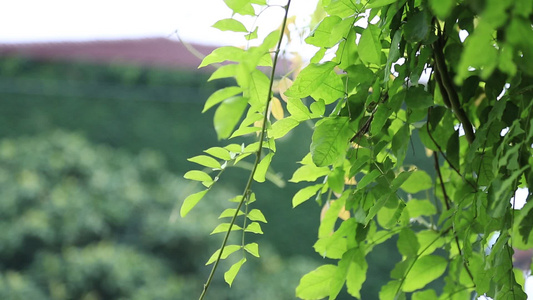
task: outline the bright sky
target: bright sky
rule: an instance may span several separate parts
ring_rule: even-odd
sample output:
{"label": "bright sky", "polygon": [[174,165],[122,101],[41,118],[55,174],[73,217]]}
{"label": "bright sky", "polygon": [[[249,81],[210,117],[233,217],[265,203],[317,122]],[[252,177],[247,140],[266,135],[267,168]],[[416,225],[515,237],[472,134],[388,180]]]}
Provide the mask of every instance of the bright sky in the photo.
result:
{"label": "bright sky", "polygon": [[[217,20],[231,17],[231,12],[221,0],[155,0],[149,1],[127,0],[103,0],[81,1],[63,0],[19,0],[15,1],[4,1],[0,6],[0,43],[12,43],[46,41],[73,41],[103,39],[110,39],[170,36],[177,30],[184,41],[208,44],[242,44],[243,40],[210,27]],[[293,0],[291,5],[290,14],[308,15],[315,9],[317,0]],[[270,8],[266,13],[262,14],[259,21],[272,20],[263,26],[270,31],[279,26],[283,11],[279,8]],[[286,4],[286,0],[275,0],[268,3]]]}

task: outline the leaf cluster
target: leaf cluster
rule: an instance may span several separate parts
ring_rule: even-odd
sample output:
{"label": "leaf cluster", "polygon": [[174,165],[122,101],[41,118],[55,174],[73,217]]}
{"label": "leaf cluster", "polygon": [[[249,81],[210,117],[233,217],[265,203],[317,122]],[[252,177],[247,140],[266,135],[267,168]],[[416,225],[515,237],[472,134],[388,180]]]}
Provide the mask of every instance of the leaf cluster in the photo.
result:
{"label": "leaf cluster", "polygon": [[[269,51],[276,43],[280,45],[285,32],[286,16],[280,34],[269,34],[260,46],[247,48],[221,47],[205,58],[201,66],[231,60],[212,74],[212,78],[233,77],[238,85],[214,93],[206,102],[206,109],[220,103],[215,114],[215,128],[220,138],[231,138],[257,132],[260,141],[251,177],[261,183],[275,152],[274,142],[302,123],[311,123],[314,129],[308,154],[302,159],[290,182],[311,182],[292,198],[294,208],[311,198],[324,207],[314,249],[322,256],[337,261],[319,267],[302,278],[295,295],[304,299],[337,298],[344,285],[351,296],[359,298],[368,267],[366,256],[377,246],[394,237],[401,257],[390,274],[390,281],[381,288],[380,299],[448,299],[468,299],[474,295],[485,295],[497,299],[525,299],[522,274],[513,267],[513,248],[526,249],[533,247],[531,200],[521,209],[517,204],[516,191],[533,185],[533,126],[531,121],[533,72],[532,3],[528,1],[382,0],[367,1],[323,0],[317,5],[323,16],[305,42],[319,48],[306,66],[281,79],[283,88],[277,90],[284,103],[272,97],[275,71],[268,78],[259,67],[275,68],[279,50]],[[426,155],[418,159],[432,162],[433,170],[425,170],[405,163],[408,152],[415,151],[414,143],[423,145]],[[240,215],[239,208],[251,193],[248,183],[235,215]],[[187,211],[198,196],[193,195],[183,204]],[[442,290],[431,289],[430,282],[444,282]],[[231,276],[245,262],[244,258],[229,270]],[[209,188],[210,176],[195,177]],[[275,120],[269,119],[274,110],[278,112]],[[230,225],[223,228],[228,232],[237,227]],[[245,248],[244,243],[227,251]],[[263,144],[269,152],[262,157]],[[238,3],[258,4],[243,0]],[[229,246],[222,245],[220,253]]]}

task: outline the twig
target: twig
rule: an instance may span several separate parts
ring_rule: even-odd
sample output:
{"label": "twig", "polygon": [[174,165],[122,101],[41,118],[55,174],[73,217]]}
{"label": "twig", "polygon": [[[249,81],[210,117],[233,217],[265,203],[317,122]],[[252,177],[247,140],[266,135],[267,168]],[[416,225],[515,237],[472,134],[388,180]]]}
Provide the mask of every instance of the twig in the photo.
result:
{"label": "twig", "polygon": [[217,258],[215,262],[199,299],[200,300],[204,299],[219,263],[220,263],[223,252],[226,245],[233,226],[237,218],[239,212],[243,204],[247,200],[250,195],[253,178],[261,158],[262,147],[266,134],[266,126],[268,113],[268,109],[272,96],[272,90],[276,66],[286,25],[287,18],[291,0],[288,0],[285,9],[285,14],[282,25],[280,35],[275,53],[274,54],[273,66],[271,72],[269,90],[264,113],[263,120],[258,149],[256,153],[256,158],[253,167],[242,195],[242,198],[231,221],[223,241]]}
{"label": "twig", "polygon": [[477,187],[471,182],[466,179],[461,173],[459,169],[454,166],[445,154],[441,147],[440,146],[436,141],[432,135],[429,125],[431,116],[431,107],[429,107],[428,110],[428,116],[427,118],[428,120],[426,124],[426,128],[428,133],[428,135],[440,153],[444,158],[450,166],[458,175],[462,177],[464,181],[468,183],[474,190],[477,190]]}
{"label": "twig", "polygon": [[[435,168],[439,178],[440,184],[443,194],[444,201],[446,206],[447,210],[450,210],[451,208],[450,200],[447,194],[440,169],[438,157],[438,153],[434,151],[434,162]],[[460,256],[463,257],[463,255],[458,237],[454,229],[454,237],[458,251]],[[474,284],[475,284],[473,276],[468,266],[464,260],[463,258],[463,264],[470,278]]]}

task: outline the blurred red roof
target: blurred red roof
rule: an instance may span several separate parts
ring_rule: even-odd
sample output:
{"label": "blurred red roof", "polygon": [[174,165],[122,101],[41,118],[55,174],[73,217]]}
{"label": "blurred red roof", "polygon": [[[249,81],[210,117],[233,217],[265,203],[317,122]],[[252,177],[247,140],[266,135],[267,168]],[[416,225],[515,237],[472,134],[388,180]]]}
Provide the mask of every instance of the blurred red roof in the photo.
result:
{"label": "blurred red roof", "polygon": [[[107,64],[110,63],[119,63],[130,64],[149,67],[156,67],[190,69],[196,69],[202,60],[189,51],[183,43],[164,38],[146,38],[144,39],[120,40],[110,40],[82,42],[60,42],[38,43],[8,44],[0,44],[0,56],[18,56],[46,60],[69,61],[78,61]],[[216,47],[212,46],[194,45],[190,45],[201,54],[206,55],[212,52]]]}

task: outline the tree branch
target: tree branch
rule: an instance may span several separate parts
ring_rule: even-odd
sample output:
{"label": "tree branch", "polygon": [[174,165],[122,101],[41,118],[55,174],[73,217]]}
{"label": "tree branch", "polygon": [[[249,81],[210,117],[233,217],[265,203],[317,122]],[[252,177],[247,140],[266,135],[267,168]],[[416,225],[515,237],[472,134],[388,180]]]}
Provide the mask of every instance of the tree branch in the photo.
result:
{"label": "tree branch", "polygon": [[472,144],[475,138],[473,127],[467,115],[461,106],[457,92],[454,86],[446,66],[446,64],[443,53],[442,34],[439,26],[439,37],[432,45],[433,52],[434,56],[435,78],[438,84],[445,103],[453,112],[459,121],[462,123],[466,138],[469,144]]}

